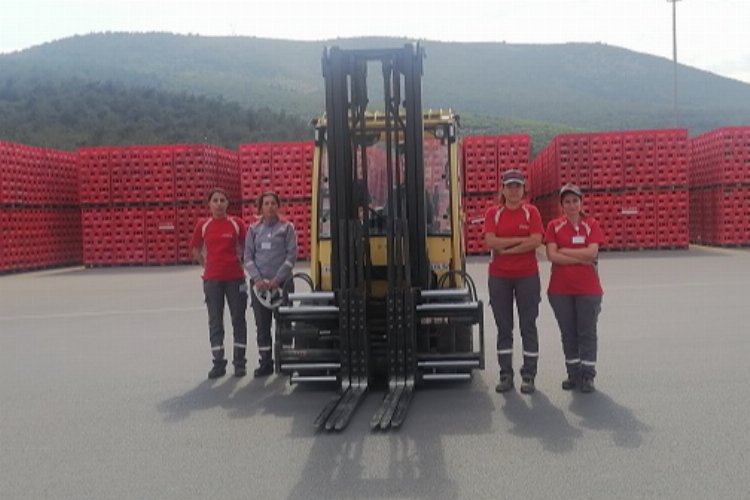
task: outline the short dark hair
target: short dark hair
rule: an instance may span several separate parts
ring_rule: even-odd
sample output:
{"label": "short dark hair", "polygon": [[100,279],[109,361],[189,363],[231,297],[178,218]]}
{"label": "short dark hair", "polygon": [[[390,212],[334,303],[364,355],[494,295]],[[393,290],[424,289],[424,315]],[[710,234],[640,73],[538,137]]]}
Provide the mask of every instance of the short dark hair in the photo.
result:
{"label": "short dark hair", "polygon": [[259,196],[256,201],[256,206],[259,213],[262,208],[263,203],[263,199],[268,196],[273,197],[279,207],[281,206],[281,202],[280,198],[276,192],[270,191],[266,191]]}
{"label": "short dark hair", "polygon": [[210,203],[210,201],[214,194],[218,193],[222,194],[226,198],[229,203],[230,199],[230,198],[226,190],[220,187],[214,187],[214,188],[210,190],[207,199]]}

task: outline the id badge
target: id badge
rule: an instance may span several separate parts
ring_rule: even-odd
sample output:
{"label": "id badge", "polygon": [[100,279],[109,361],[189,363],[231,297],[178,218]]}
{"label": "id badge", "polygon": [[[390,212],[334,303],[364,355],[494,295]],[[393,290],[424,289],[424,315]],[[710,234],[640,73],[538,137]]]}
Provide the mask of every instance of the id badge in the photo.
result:
{"label": "id badge", "polygon": [[575,235],[577,236],[573,236],[572,241],[573,244],[584,244],[585,242],[585,236],[581,235]]}
{"label": "id badge", "polygon": [[261,249],[266,250],[270,250],[272,246],[271,242],[267,242],[267,241],[261,243]]}

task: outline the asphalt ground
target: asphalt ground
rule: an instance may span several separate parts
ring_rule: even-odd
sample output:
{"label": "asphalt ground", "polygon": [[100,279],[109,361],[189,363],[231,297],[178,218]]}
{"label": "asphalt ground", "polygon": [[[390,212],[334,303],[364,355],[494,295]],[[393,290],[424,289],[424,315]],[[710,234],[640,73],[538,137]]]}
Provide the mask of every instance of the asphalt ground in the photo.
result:
{"label": "asphalt ground", "polygon": [[[290,386],[284,377],[205,380],[211,365],[198,267],[60,269],[0,277],[0,499],[217,498],[302,499],[313,498],[750,498],[748,419],[750,415],[750,250],[695,247],[688,251],[604,253],[599,266],[606,293],[600,318],[597,392],[590,395],[561,391],[564,367],[558,330],[545,296],[538,321],[541,355],[535,395],[496,395],[495,331],[491,313],[486,307],[487,368],[468,383],[444,383],[419,389],[401,430],[371,433],[368,424],[384,393],[372,391],[343,433],[316,433],[311,423],[333,393],[331,386]],[[486,258],[472,259],[468,267],[486,301]],[[549,264],[541,261],[543,287],[548,282]],[[517,336],[516,361],[520,360],[520,340]],[[252,349],[250,369],[257,364]]]}

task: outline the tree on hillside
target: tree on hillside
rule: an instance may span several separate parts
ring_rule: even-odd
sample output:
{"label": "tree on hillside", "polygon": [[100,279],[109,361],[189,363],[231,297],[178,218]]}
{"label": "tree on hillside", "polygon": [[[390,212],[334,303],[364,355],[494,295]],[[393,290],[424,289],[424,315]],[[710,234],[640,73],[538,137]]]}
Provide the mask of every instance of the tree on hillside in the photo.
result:
{"label": "tree on hillside", "polygon": [[221,99],[159,91],[152,88],[137,88],[120,86],[111,82],[85,82],[74,80],[58,83],[35,81],[32,86],[22,85],[11,77],[0,81],[0,140],[64,149],[73,149],[84,146],[138,144],[164,144],[205,142],[233,149],[246,142],[285,141],[308,140],[312,136],[310,127],[300,118],[266,108],[246,109],[238,104]]}

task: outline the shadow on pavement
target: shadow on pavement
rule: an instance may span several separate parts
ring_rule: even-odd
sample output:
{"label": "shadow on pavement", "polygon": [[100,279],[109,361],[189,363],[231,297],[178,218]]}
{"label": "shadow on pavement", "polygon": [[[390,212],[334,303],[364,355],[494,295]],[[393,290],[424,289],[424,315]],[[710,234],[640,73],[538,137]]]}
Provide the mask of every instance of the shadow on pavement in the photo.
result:
{"label": "shadow on pavement", "polygon": [[287,498],[291,500],[306,500],[312,498],[413,498],[417,499],[458,498],[458,486],[447,469],[442,442],[439,435],[415,435],[406,432],[392,431],[372,437],[368,431],[363,432],[350,429],[338,434],[323,434],[316,436],[310,455],[300,476]]}
{"label": "shadow on pavement", "polygon": [[468,383],[419,387],[416,392],[403,426],[399,429],[382,432],[370,430],[369,421],[385,394],[384,390],[371,390],[355,413],[348,427],[339,433],[317,432],[313,426],[315,418],[335,392],[335,385],[303,385],[290,387],[285,376],[251,380],[247,385],[237,386],[241,380],[229,376],[218,382],[205,380],[189,391],[159,403],[158,408],[169,422],[179,422],[202,410],[218,407],[229,409],[229,418],[249,418],[260,414],[291,418],[290,437],[314,440],[307,460],[289,495],[288,499],[329,498],[458,498],[458,485],[446,464],[443,438],[447,436],[488,434],[492,432],[492,415],[495,408],[488,389],[480,378]]}
{"label": "shadow on pavement", "polygon": [[[244,380],[230,375],[215,381],[205,379],[194,388],[182,394],[163,401],[157,405],[157,409],[166,414],[165,421],[170,422],[178,422],[189,417],[195,412],[218,407],[239,411],[244,409],[257,407],[258,402],[270,397],[283,390],[284,380],[280,378],[270,379],[266,384],[264,380],[254,380],[246,387],[252,387],[252,399],[245,397],[245,388],[238,390],[238,385]],[[253,412],[248,412],[247,416],[251,416]]]}
{"label": "shadow on pavement", "polygon": [[505,415],[514,425],[510,432],[520,437],[538,439],[546,450],[558,453],[565,453],[573,451],[576,439],[582,436],[583,432],[569,423],[563,411],[553,405],[544,393],[538,390],[534,394],[527,396],[521,396],[515,391],[511,391],[503,395],[505,401],[502,408]]}
{"label": "shadow on pavement", "polygon": [[[480,379],[468,384],[418,387],[402,428],[383,432],[370,430],[369,421],[385,395],[384,391],[372,391],[355,414],[347,429],[339,433],[314,432],[312,423],[317,413],[330,397],[330,393],[316,396],[318,400],[313,411],[295,419],[293,433],[308,436],[315,439],[306,464],[288,498],[292,500],[314,498],[457,498],[459,493],[458,486],[446,466],[443,437],[453,435],[472,435],[492,432],[492,412],[494,408],[486,387]],[[297,397],[296,392],[288,397]]]}
{"label": "shadow on pavement", "polygon": [[573,398],[569,407],[571,411],[582,418],[581,425],[594,430],[609,431],[612,435],[614,443],[618,446],[629,448],[637,448],[642,444],[644,432],[648,432],[652,429],[638,419],[631,410],[619,404],[606,394],[598,390],[590,394],[572,393]]}

